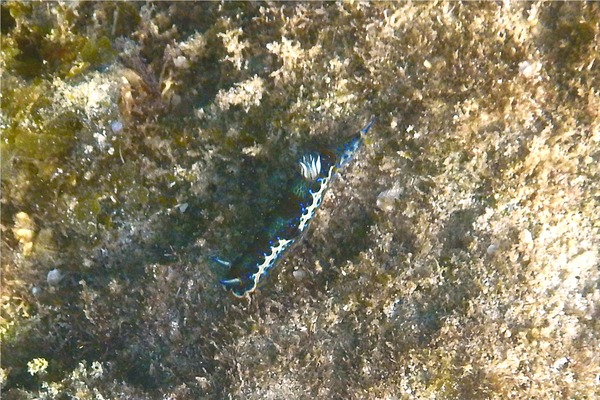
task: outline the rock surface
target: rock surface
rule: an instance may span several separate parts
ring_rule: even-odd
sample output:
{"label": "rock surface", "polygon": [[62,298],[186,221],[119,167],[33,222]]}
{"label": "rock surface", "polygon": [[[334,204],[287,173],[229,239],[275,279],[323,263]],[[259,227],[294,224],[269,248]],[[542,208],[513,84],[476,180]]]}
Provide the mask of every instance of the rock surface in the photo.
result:
{"label": "rock surface", "polygon": [[[7,1],[1,4],[2,142],[2,313],[0,323],[3,398],[157,399],[454,398],[592,398],[600,396],[599,254],[600,242],[600,116],[599,69],[600,6],[595,3],[341,3],[79,2],[31,3]],[[265,225],[265,216],[278,200],[278,188],[297,168],[296,161],[316,144],[333,143],[363,126],[373,116],[379,117],[362,152],[332,185],[305,240],[290,253],[250,301],[230,298],[217,283],[224,272],[211,257],[234,258]],[[60,270],[60,284],[47,288],[47,273]]]}

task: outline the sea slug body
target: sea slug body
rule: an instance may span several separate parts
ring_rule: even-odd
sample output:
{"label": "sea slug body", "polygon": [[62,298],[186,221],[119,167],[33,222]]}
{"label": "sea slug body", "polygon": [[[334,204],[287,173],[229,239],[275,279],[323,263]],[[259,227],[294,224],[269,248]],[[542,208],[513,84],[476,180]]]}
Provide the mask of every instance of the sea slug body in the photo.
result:
{"label": "sea slug body", "polygon": [[362,145],[364,139],[374,122],[374,118],[359,132],[337,149],[333,151],[326,150],[305,154],[300,159],[297,177],[273,214],[271,226],[259,233],[251,249],[246,252],[231,263],[217,258],[215,260],[229,268],[225,277],[219,282],[236,297],[244,297],[255,291],[258,286],[281,259],[288,249],[302,238],[314,217],[335,174],[347,164]]}

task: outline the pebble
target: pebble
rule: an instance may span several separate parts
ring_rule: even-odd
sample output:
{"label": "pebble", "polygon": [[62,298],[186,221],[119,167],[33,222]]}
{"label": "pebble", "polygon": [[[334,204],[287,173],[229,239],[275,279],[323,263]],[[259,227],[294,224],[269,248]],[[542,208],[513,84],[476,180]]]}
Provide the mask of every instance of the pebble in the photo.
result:
{"label": "pebble", "polygon": [[301,280],[305,278],[306,277],[306,273],[304,271],[298,270],[294,270],[292,274],[295,279],[297,280]]}
{"label": "pebble", "polygon": [[494,255],[497,251],[498,250],[498,246],[495,244],[490,244],[487,248],[486,253],[490,256]]}
{"label": "pebble", "polygon": [[51,286],[56,286],[60,283],[63,278],[63,276],[62,272],[58,269],[54,269],[50,271],[49,270],[47,277],[47,283]]}
{"label": "pebble", "polygon": [[123,125],[121,121],[112,121],[110,125],[113,133],[118,133],[122,131],[123,127]]}
{"label": "pebble", "polygon": [[391,211],[395,208],[396,202],[401,196],[403,191],[400,187],[395,186],[388,190],[381,192],[377,197],[376,205],[380,210],[385,211]]}

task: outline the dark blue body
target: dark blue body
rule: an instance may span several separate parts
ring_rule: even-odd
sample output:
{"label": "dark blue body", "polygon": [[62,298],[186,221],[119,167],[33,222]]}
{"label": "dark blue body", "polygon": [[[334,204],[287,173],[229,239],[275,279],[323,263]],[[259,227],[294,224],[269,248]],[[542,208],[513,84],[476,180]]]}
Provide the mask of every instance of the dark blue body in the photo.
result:
{"label": "dark blue body", "polygon": [[314,216],[335,173],[349,162],[363,143],[363,138],[369,130],[374,122],[373,120],[358,133],[333,152],[324,150],[318,153],[309,153],[300,163],[302,172],[294,179],[283,198],[273,212],[270,225],[259,233],[253,245],[232,263],[227,263],[229,269],[224,279],[219,282],[237,297],[243,297],[255,290],[258,285],[291,247],[302,238]]}

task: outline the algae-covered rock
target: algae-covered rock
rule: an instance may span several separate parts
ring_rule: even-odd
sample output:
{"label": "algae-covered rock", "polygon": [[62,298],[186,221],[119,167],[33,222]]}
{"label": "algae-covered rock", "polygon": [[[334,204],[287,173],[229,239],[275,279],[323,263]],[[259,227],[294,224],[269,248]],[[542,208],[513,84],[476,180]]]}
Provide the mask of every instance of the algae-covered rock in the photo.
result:
{"label": "algae-covered rock", "polygon": [[[600,110],[598,69],[600,10],[596,3],[396,3],[30,2],[7,1],[0,5],[2,97],[0,158],[2,193],[2,289],[0,386],[6,399],[369,398],[592,398],[600,396],[600,329],[598,317],[600,266],[599,177]],[[274,214],[306,153],[337,147],[374,117],[378,118],[358,155],[333,182],[305,238],[289,253],[249,299],[233,299],[217,283],[225,276],[226,261],[243,256],[259,236],[282,231],[284,219]]]}

